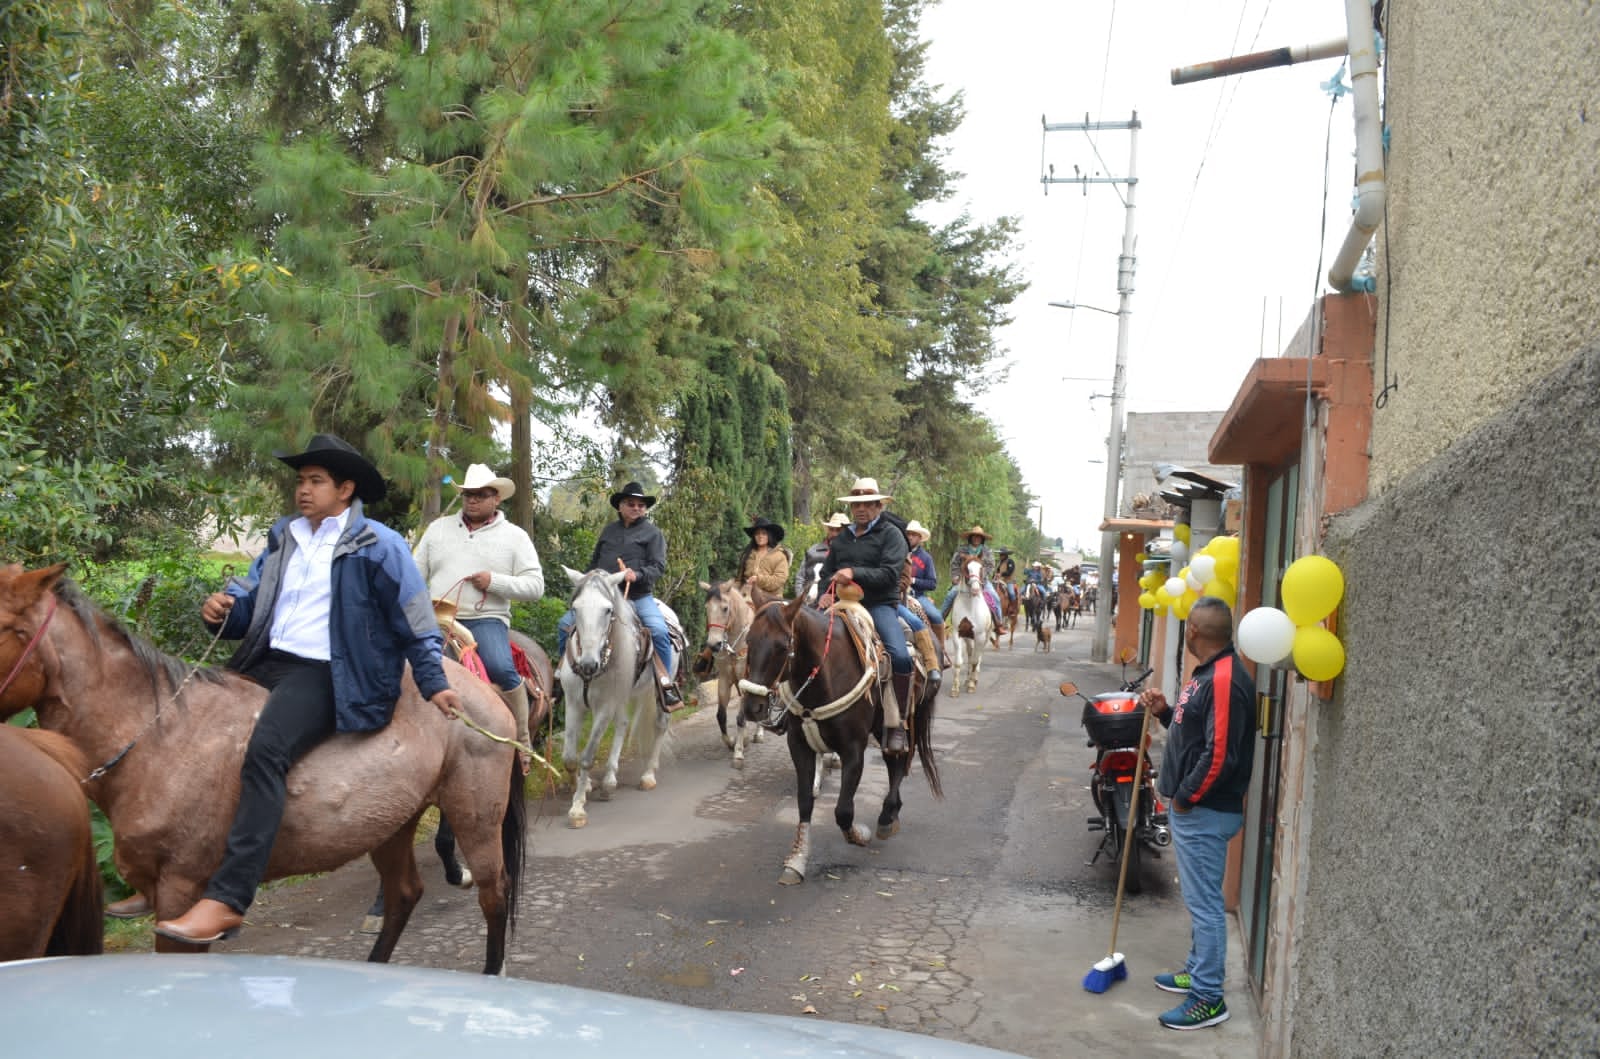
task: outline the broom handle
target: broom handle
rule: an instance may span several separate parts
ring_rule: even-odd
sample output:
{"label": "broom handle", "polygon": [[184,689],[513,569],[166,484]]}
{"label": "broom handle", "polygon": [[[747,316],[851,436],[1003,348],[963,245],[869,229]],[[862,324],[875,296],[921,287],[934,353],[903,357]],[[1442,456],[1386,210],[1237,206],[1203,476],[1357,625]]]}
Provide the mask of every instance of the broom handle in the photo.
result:
{"label": "broom handle", "polygon": [[[1126,878],[1134,836],[1132,825],[1125,836],[1109,946],[1107,956],[1114,956]],[[1136,822],[1144,761],[1147,752],[1145,746],[1150,716],[1149,708],[1143,708],[1143,716],[1137,750],[1136,765],[1129,814],[1130,826]],[[1113,806],[1113,828],[1115,823]]]}

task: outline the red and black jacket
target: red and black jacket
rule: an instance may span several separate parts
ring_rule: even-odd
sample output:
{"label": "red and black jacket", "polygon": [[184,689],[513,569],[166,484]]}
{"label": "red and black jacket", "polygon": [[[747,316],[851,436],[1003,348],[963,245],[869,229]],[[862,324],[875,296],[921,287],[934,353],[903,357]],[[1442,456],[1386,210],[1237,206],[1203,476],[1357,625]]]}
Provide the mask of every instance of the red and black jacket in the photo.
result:
{"label": "red and black jacket", "polygon": [[[1169,728],[1157,789],[1163,796],[1185,808],[1200,806],[1223,812],[1241,813],[1252,770],[1255,743],[1254,718],[1254,681],[1231,646],[1197,667],[1172,708],[1162,720]],[[1219,687],[1228,689],[1221,695],[1216,694]]]}

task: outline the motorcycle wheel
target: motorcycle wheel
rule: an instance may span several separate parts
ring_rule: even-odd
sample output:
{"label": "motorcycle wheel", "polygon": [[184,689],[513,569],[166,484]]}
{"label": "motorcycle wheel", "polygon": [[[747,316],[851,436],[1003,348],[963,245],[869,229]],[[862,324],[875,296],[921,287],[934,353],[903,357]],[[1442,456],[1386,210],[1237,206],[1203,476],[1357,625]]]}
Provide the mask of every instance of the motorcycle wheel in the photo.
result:
{"label": "motorcycle wheel", "polygon": [[1128,862],[1124,887],[1126,893],[1130,895],[1140,895],[1144,889],[1140,872],[1141,851],[1140,844],[1133,835],[1125,828],[1118,826],[1117,830],[1119,858],[1123,849],[1127,849]]}

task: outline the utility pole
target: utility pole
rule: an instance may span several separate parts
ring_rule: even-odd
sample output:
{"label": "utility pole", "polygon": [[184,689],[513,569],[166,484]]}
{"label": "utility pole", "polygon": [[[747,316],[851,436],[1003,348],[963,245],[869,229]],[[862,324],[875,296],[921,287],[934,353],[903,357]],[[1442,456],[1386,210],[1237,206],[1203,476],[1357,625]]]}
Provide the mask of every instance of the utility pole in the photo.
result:
{"label": "utility pole", "polygon": [[1121,471],[1123,413],[1126,385],[1125,381],[1132,295],[1134,291],[1135,255],[1134,215],[1136,184],[1137,132],[1141,126],[1135,110],[1128,121],[1090,122],[1086,114],[1084,122],[1052,123],[1041,119],[1045,133],[1065,131],[1126,130],[1130,132],[1130,157],[1127,175],[1123,177],[1092,177],[1079,173],[1072,177],[1055,177],[1053,165],[1040,179],[1047,195],[1049,186],[1056,183],[1085,185],[1092,183],[1125,184],[1125,228],[1121,254],[1118,260],[1118,336],[1111,399],[1111,421],[1108,445],[1104,514],[1107,526],[1102,529],[1099,563],[1099,589],[1108,603],[1095,608],[1095,628],[1091,657],[1094,662],[1109,662],[1111,619],[1109,602],[1113,588],[1113,558],[1119,535],[1108,523],[1117,517]]}

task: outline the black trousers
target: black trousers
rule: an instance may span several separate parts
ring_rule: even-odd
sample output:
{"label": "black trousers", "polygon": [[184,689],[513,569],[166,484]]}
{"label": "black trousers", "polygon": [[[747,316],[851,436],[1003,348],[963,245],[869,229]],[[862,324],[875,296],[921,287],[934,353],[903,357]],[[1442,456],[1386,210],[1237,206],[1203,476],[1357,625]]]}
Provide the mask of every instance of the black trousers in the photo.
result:
{"label": "black trousers", "polygon": [[207,885],[205,896],[222,902],[242,914],[248,909],[266,870],[286,801],[286,776],[293,764],[335,731],[335,701],[329,664],[274,650],[245,674],[270,689],[250,739],[242,765],[240,797],[222,863]]}

